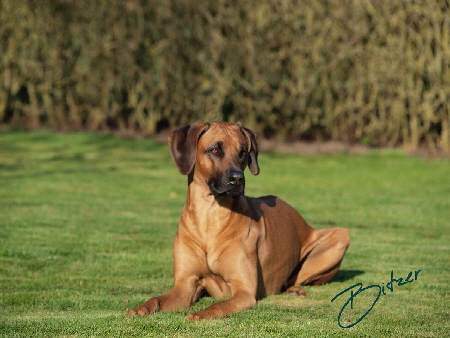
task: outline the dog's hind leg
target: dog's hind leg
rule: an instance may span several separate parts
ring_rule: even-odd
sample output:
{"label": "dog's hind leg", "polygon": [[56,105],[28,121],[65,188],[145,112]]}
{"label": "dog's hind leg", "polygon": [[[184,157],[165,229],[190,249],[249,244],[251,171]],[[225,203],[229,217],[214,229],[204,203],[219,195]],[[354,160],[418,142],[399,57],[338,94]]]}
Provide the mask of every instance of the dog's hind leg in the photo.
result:
{"label": "dog's hind leg", "polygon": [[301,295],[306,295],[306,292],[299,286],[304,285],[321,285],[330,282],[338,271],[344,255],[350,243],[350,235],[348,230],[343,228],[326,229],[314,230],[310,235],[302,248],[299,266],[297,267],[296,271],[290,278],[287,284],[288,287],[286,293]]}

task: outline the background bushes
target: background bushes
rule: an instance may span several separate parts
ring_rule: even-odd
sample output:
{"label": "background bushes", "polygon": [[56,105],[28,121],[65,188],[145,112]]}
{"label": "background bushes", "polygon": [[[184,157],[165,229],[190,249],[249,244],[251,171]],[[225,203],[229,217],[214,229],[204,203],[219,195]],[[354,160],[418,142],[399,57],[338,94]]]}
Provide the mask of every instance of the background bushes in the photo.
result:
{"label": "background bushes", "polygon": [[45,126],[62,130],[84,128],[94,130],[130,129],[151,134],[164,127],[175,127],[198,119],[241,121],[265,136],[286,139],[329,139],[378,145],[406,145],[414,147],[422,142],[450,151],[450,0],[249,0],[245,1],[105,0],[1,0],[0,5],[0,119],[3,123],[33,127]]}

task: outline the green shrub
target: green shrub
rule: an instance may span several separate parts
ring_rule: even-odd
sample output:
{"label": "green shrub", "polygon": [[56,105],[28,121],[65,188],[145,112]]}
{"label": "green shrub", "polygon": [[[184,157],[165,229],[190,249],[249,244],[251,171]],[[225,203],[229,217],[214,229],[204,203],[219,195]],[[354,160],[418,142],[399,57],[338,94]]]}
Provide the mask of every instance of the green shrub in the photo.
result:
{"label": "green shrub", "polygon": [[173,127],[191,122],[196,119],[241,121],[264,135],[290,139],[332,139],[376,145],[406,145],[414,147],[426,141],[430,146],[450,150],[450,4],[446,0],[393,1],[371,0],[304,0],[194,1],[161,1],[56,0],[48,1],[24,0],[3,0],[0,4],[0,59],[0,122],[35,127],[46,126],[56,129],[88,129],[93,130],[130,129],[152,134],[165,124]]}

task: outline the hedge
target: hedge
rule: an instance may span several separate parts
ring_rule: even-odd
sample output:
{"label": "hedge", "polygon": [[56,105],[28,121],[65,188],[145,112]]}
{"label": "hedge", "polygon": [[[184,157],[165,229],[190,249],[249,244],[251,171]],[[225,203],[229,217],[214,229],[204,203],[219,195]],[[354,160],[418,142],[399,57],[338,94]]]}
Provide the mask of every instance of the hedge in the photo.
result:
{"label": "hedge", "polygon": [[108,0],[1,0],[0,5],[0,122],[9,125],[21,125],[33,128],[45,126],[54,129],[129,130],[152,134],[165,127],[176,127],[198,119],[209,120],[241,121],[265,136],[289,140],[301,139],[316,140],[328,139],[382,146],[406,145],[413,148],[423,143],[435,148],[450,150],[450,1],[446,0],[218,0],[210,1],[180,0]]}

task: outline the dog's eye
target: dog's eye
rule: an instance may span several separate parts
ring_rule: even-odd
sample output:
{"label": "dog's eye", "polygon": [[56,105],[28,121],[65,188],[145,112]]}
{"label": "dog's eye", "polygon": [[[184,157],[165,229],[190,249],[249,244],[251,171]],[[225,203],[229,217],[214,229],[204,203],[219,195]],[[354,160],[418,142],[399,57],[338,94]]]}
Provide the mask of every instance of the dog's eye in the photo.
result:
{"label": "dog's eye", "polygon": [[243,159],[247,156],[247,152],[248,151],[242,150],[239,155],[240,158]]}
{"label": "dog's eye", "polygon": [[220,153],[219,149],[217,148],[213,148],[209,149],[206,151],[215,155],[219,155]]}

